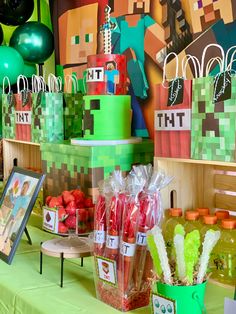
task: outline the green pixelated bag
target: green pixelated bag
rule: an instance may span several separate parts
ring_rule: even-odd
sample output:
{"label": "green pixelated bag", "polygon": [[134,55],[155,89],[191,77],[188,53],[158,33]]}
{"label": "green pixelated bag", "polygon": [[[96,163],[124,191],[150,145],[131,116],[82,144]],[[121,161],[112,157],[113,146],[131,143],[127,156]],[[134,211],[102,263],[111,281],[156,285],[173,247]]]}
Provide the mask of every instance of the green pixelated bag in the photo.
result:
{"label": "green pixelated bag", "polygon": [[78,85],[76,77],[72,75],[72,76],[67,75],[65,78],[64,107],[64,138],[65,140],[70,139],[76,137],[81,137],[82,135],[82,114],[83,96],[82,94],[78,92]]}
{"label": "green pixelated bag", "polygon": [[236,122],[236,77],[235,72],[231,71],[233,60],[236,50],[234,52],[231,57],[231,62],[228,63],[231,48],[227,53],[226,57],[224,56],[224,52],[221,50],[223,56],[220,62],[221,72],[214,77],[209,76],[197,78],[193,80],[192,111],[191,149],[191,155],[192,159],[222,161],[231,162],[235,162]]}
{"label": "green pixelated bag", "polygon": [[[49,92],[46,92],[46,86],[42,79],[38,77],[34,76],[33,80],[34,79],[41,83],[37,91],[32,93],[32,121],[31,128],[32,138],[32,142],[40,143],[41,142],[58,142],[64,139],[63,115],[63,94],[60,90],[60,88],[55,88],[55,84],[52,88],[49,83]],[[56,79],[54,75],[52,79]]]}
{"label": "green pixelated bag", "polygon": [[[15,100],[13,92],[11,90],[10,82],[8,78],[9,77],[4,77],[3,82],[3,92],[1,96],[2,106],[2,137],[4,138],[11,139],[15,139]],[[8,93],[5,92],[5,81],[7,81],[8,85]]]}

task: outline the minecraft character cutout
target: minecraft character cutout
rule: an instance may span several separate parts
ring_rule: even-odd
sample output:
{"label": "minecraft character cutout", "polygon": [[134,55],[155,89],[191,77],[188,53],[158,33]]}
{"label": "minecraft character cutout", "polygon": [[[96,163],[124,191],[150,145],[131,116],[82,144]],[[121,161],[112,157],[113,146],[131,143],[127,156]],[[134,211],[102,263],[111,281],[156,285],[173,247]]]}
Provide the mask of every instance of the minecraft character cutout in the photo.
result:
{"label": "minecraft character cutout", "polygon": [[58,21],[59,25],[59,36],[60,63],[64,68],[64,76],[73,74],[71,73],[76,73],[78,78],[83,78],[83,74],[86,69],[87,60],[87,56],[90,55],[95,54],[97,50],[97,35],[98,23],[97,19],[98,11],[98,3],[94,3],[84,6],[75,8],[67,11],[59,17]]}
{"label": "minecraft character cutout", "polygon": [[194,34],[202,32],[206,30],[218,20],[223,19],[224,23],[226,24],[230,23],[234,21],[236,17],[236,2],[233,0],[189,0],[190,13],[192,24],[192,28]]}
{"label": "minecraft character cutout", "polygon": [[[149,87],[145,71],[145,52],[149,55],[155,63],[157,63],[156,58],[159,51],[160,51],[166,46],[164,29],[151,18],[150,13],[150,0],[130,0],[124,1],[114,0],[114,5],[113,20],[117,27],[112,32],[112,37],[113,53],[120,53],[126,55],[128,71],[130,82],[129,92],[132,100],[133,118],[132,125],[133,135],[146,137],[148,134],[143,116],[137,97],[143,99],[147,99],[147,91]],[[109,6],[113,6],[111,2]],[[157,65],[161,67],[161,63]]]}
{"label": "minecraft character cutout", "polygon": [[[203,50],[206,45],[216,43],[222,46],[225,52],[231,47],[235,45],[236,27],[236,0],[188,0],[190,11],[194,39],[178,56],[180,63],[186,54],[191,54],[201,60]],[[174,75],[175,71],[175,60],[171,60],[167,65],[167,71],[170,76]],[[220,56],[216,50],[213,49],[208,52],[205,61],[205,65],[212,58]],[[194,78],[194,68],[187,66],[187,78]],[[235,70],[235,63],[234,68]]]}
{"label": "minecraft character cutout", "polygon": [[117,69],[116,63],[114,61],[110,61],[106,63],[105,78],[106,84],[107,82],[107,94],[114,95],[116,91],[116,84],[119,84],[119,72]]}

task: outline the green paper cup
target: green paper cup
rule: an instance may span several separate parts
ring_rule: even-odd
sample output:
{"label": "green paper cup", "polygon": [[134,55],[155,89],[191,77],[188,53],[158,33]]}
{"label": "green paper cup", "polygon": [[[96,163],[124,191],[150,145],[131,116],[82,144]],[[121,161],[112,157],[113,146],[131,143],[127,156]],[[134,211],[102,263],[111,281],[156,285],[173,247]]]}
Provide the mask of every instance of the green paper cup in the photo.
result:
{"label": "green paper cup", "polygon": [[188,286],[172,286],[165,284],[161,283],[157,283],[158,294],[160,294],[166,297],[176,301],[176,314],[206,314],[206,309],[204,303],[205,290],[206,286],[206,282],[198,285]]}

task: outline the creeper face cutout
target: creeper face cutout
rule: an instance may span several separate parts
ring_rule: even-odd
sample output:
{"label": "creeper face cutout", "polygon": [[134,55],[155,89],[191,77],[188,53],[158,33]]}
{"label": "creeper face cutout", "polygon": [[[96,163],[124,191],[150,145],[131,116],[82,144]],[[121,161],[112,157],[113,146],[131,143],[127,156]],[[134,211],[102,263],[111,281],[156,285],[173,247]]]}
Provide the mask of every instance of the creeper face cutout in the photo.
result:
{"label": "creeper face cutout", "polygon": [[94,99],[90,101],[90,109],[86,109],[84,110],[83,125],[83,130],[84,132],[88,132],[89,131],[91,135],[94,134],[94,114],[90,112],[94,110],[100,110],[100,100],[98,99]]}
{"label": "creeper face cutout", "polygon": [[66,11],[59,19],[59,31],[61,35],[59,44],[60,50],[60,65],[78,64],[86,63],[88,54],[89,55],[95,54],[97,49],[97,20],[98,4],[96,3]]}
{"label": "creeper face cutout", "polygon": [[234,0],[188,0],[189,2],[191,18],[192,21],[193,33],[198,33],[204,31],[220,19],[223,19],[225,24],[230,23],[234,21],[236,17],[236,5]]}
{"label": "creeper face cutout", "polygon": [[235,119],[236,109],[235,105],[236,93],[235,86],[236,88],[236,80],[232,79],[232,90],[230,99],[224,101],[214,102],[214,77],[208,77],[203,79],[195,79],[193,83],[193,95],[192,118],[191,143],[191,157],[194,159],[213,160],[226,161],[231,162],[235,161],[235,155],[236,123]]}

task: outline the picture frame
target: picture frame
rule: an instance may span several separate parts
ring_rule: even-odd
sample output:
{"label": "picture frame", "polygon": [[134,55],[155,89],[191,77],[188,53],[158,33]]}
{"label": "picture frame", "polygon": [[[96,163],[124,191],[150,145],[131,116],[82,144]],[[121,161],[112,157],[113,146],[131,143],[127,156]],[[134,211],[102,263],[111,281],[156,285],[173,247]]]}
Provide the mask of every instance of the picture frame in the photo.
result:
{"label": "picture frame", "polygon": [[26,236],[28,233],[26,227],[27,223],[41,187],[46,175],[14,166],[7,181],[0,199],[0,259],[9,264],[11,264],[17,248],[21,239],[23,232],[26,231]]}

